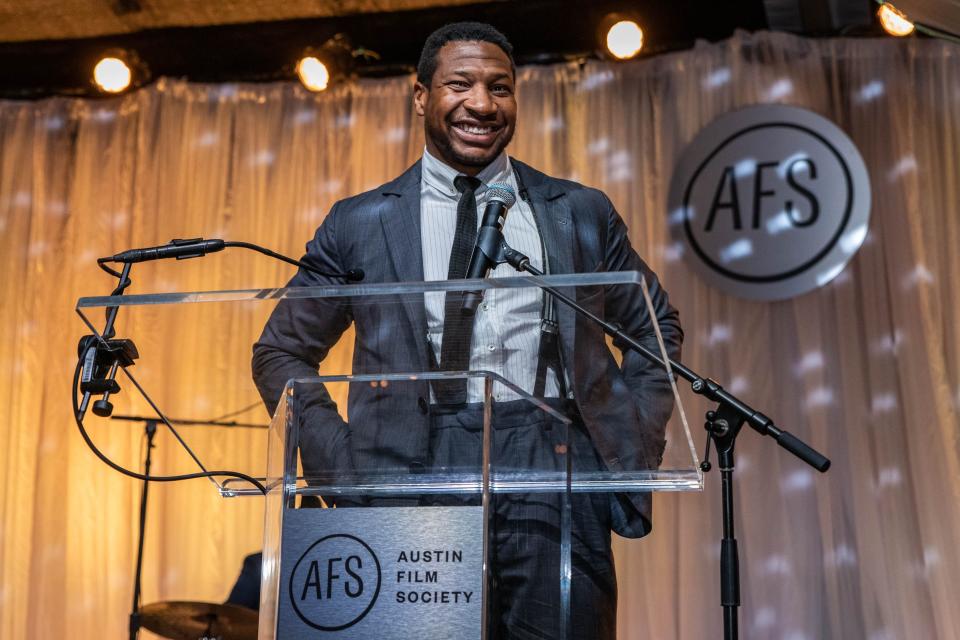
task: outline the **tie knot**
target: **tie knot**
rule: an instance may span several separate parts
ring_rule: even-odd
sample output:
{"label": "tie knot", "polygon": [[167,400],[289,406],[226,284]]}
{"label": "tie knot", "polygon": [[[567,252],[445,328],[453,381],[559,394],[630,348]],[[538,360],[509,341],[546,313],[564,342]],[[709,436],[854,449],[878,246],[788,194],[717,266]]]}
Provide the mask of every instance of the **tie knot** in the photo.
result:
{"label": "tie knot", "polygon": [[467,191],[474,192],[483,183],[479,178],[463,175],[459,175],[454,180],[454,185],[459,193],[463,193]]}

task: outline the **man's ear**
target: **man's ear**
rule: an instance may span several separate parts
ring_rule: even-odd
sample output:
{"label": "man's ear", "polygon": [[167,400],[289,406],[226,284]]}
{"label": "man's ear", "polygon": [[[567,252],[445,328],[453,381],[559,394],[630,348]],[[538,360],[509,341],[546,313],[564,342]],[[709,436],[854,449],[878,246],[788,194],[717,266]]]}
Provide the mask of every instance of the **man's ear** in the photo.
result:
{"label": "man's ear", "polygon": [[427,87],[420,82],[416,82],[414,88],[414,103],[417,115],[421,117],[425,115],[425,105],[429,91]]}

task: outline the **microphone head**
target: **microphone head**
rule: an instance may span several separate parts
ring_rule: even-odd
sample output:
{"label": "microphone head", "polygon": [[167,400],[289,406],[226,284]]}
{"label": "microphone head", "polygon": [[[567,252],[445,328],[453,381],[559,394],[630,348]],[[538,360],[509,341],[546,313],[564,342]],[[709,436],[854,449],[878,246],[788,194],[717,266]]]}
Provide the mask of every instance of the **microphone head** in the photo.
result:
{"label": "microphone head", "polygon": [[497,201],[503,203],[506,208],[513,206],[516,201],[516,196],[511,186],[503,183],[492,183],[488,185],[487,198],[488,201]]}

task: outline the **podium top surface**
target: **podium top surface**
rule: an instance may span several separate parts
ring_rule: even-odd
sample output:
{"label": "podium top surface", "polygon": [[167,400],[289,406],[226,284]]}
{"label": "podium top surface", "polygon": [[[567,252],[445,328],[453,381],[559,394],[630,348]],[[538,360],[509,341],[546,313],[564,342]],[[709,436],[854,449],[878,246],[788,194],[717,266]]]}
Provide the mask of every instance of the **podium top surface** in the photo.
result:
{"label": "podium top surface", "polygon": [[128,306],[182,304],[206,302],[276,301],[286,299],[334,298],[378,296],[414,295],[428,292],[461,291],[540,287],[569,288],[603,285],[640,286],[643,279],[642,273],[633,271],[557,275],[455,280],[442,280],[422,282],[382,283],[365,283],[308,287],[292,287],[138,294],[117,296],[97,296],[81,297],[76,304],[77,309]]}

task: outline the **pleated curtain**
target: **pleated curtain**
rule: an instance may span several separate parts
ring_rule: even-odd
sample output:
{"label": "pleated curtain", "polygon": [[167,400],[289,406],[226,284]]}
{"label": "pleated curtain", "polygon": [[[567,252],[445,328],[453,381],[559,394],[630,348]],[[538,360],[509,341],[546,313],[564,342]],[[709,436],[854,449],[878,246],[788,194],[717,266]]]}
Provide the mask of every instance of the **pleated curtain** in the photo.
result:
{"label": "pleated curtain", "polygon": [[[779,33],[739,33],[726,41],[631,62],[529,67],[518,70],[519,125],[509,153],[551,174],[604,189],[628,224],[633,244],[661,277],[684,321],[686,363],[724,383],[833,458],[831,472],[819,475],[750,430],[738,440],[736,513],[743,581],[742,637],[783,640],[960,638],[957,576],[960,572],[960,441],[956,406],[960,399],[960,179],[960,46],[928,39],[807,39]],[[0,638],[124,638],[131,599],[140,484],[106,468],[86,449],[73,424],[69,396],[78,338],[87,331],[73,307],[80,296],[107,295],[115,283],[95,266],[96,257],[196,235],[253,241],[297,257],[334,201],[384,183],[406,169],[423,151],[422,127],[412,108],[412,77],[360,81],[314,96],[293,83],[200,85],[166,79],[118,99],[0,101],[0,284]],[[840,276],[816,291],[782,302],[747,302],[706,286],[679,256],[669,234],[666,199],[671,173],[681,152],[702,127],[730,110],[763,102],[801,106],[829,118],[848,133],[865,159],[872,185],[872,217],[865,244]],[[719,638],[719,474],[712,472],[703,493],[656,496],[654,533],[640,541],[615,540],[619,586],[619,637],[625,640]],[[262,305],[195,305],[197,309],[142,308],[118,320],[120,334],[135,339],[143,357],[131,370],[169,414],[193,420],[221,416],[257,403],[249,371],[250,346],[270,309]],[[225,600],[245,554],[261,547],[263,501],[253,498],[222,499],[207,480],[152,485],[145,554],[144,600]],[[232,251],[197,260],[136,265],[130,293],[281,287],[293,271],[256,254]],[[183,435],[208,466],[263,473],[264,431],[182,427]],[[109,456],[138,469],[144,446],[142,425],[89,419],[92,435]],[[195,468],[163,429],[154,452],[154,472],[175,473]],[[127,382],[115,402],[119,414],[148,411]],[[701,451],[703,401],[681,391]],[[337,349],[323,370],[348,371],[348,353]],[[237,418],[266,424],[266,410],[256,405]]]}

